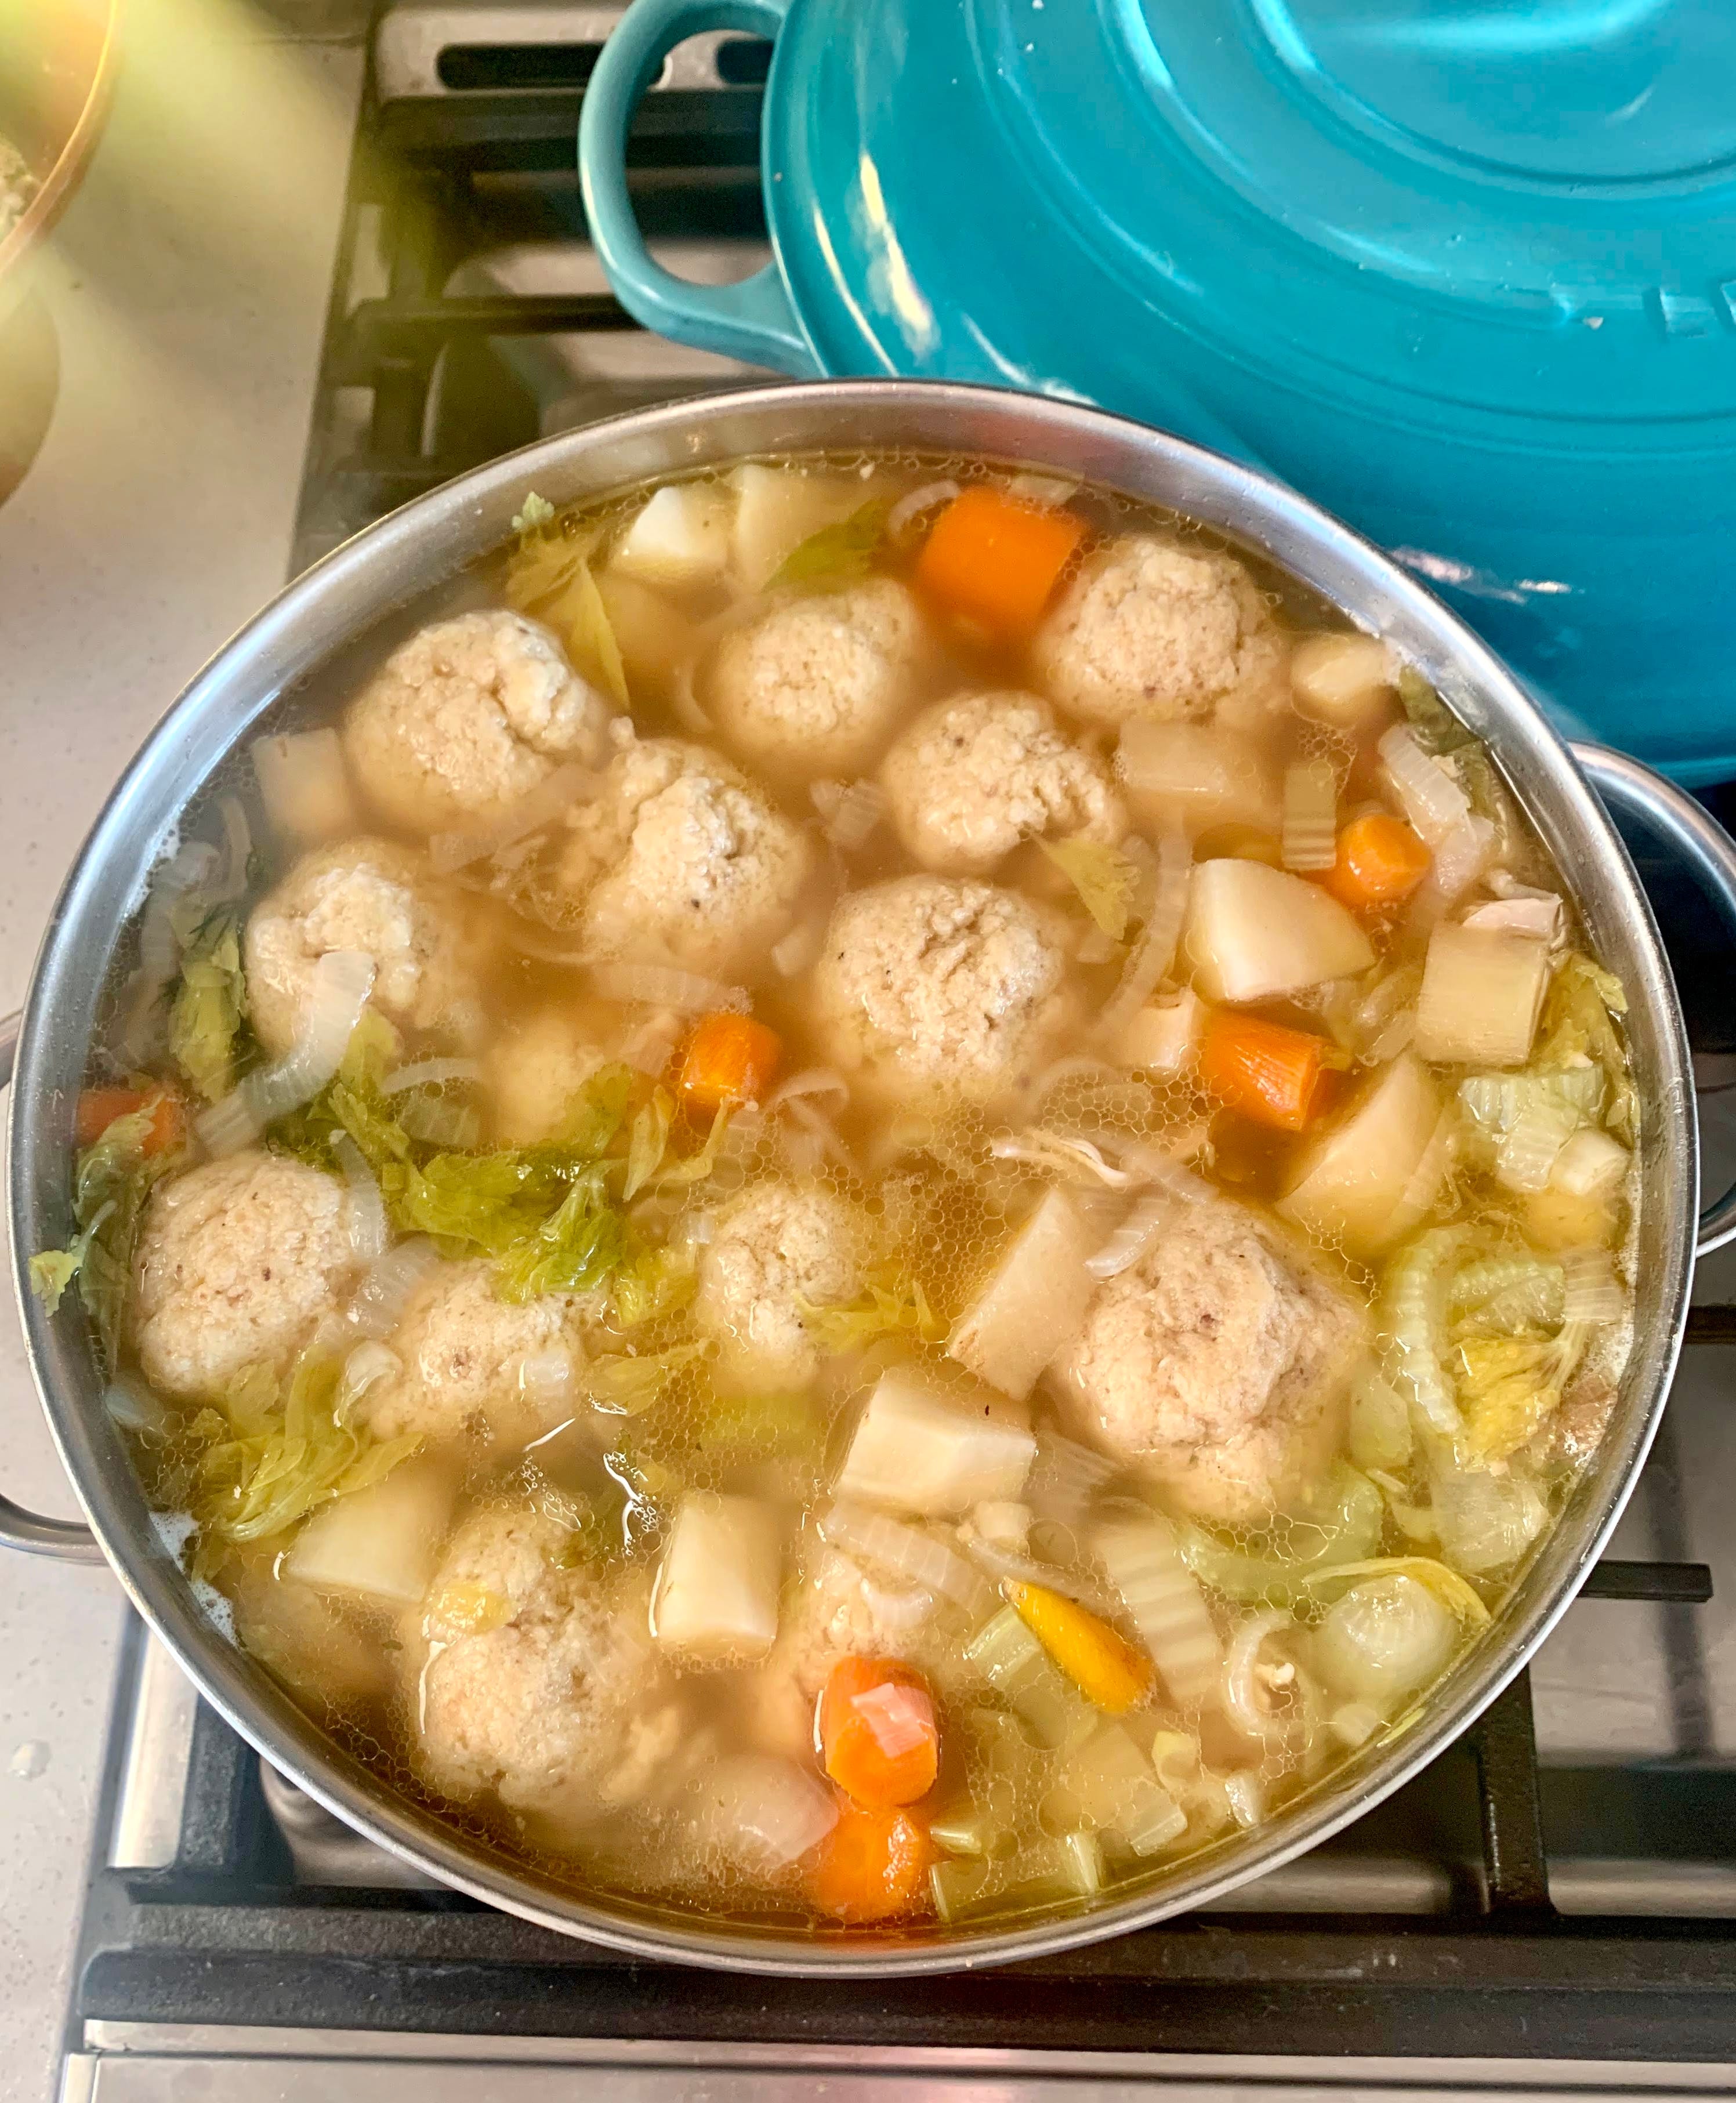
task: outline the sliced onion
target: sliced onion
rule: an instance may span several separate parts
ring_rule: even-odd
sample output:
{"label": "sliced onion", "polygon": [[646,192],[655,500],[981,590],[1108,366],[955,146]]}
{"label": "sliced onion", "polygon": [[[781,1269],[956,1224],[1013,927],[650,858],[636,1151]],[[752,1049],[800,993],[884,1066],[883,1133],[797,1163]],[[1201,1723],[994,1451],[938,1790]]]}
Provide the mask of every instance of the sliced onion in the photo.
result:
{"label": "sliced onion", "polygon": [[885,792],[875,782],[861,779],[844,783],[821,779],[812,783],[810,794],[830,842],[844,852],[853,852],[863,846],[885,816],[888,806]]}
{"label": "sliced onion", "polygon": [[1106,1032],[1118,1034],[1146,1002],[1173,966],[1186,907],[1191,871],[1191,850],[1185,836],[1173,829],[1164,835],[1158,846],[1156,889],[1150,915],[1124,965],[1119,981],[1102,1011],[1102,1021]]}
{"label": "sliced onion", "polygon": [[1033,1585],[1097,1609],[1105,1604],[1102,1586],[1091,1579],[1018,1554],[983,1537],[968,1520],[957,1528],[960,1545],[973,1563],[997,1580],[1017,1585]]}
{"label": "sliced onion", "polygon": [[630,1025],[621,1038],[618,1056],[621,1061],[653,1079],[661,1078],[667,1069],[683,1032],[683,1025],[677,1015],[666,1011],[650,1016]]}
{"label": "sliced onion", "polygon": [[612,962],[595,963],[590,967],[594,988],[603,998],[628,1003],[642,1003],[688,1012],[732,1011],[746,1014],[752,1004],[746,989],[730,986],[674,966],[645,963]]}
{"label": "sliced onion", "polygon": [[410,1088],[425,1086],[438,1087],[456,1082],[476,1082],[481,1078],[482,1069],[478,1060],[457,1056],[420,1060],[398,1067],[380,1084],[380,1094],[389,1096]]}
{"label": "sliced onion", "polygon": [[1490,821],[1470,812],[1436,845],[1431,870],[1414,895],[1410,914],[1412,925],[1429,926],[1451,907],[1483,874],[1497,844],[1496,829]]}
{"label": "sliced onion", "polygon": [[1066,1527],[1077,1526],[1094,1497],[1115,1472],[1115,1464],[1097,1452],[1046,1429],[1039,1434],[1037,1456],[1024,1493],[1032,1509],[1045,1519]]}
{"label": "sliced onion", "polygon": [[861,1557],[916,1587],[946,1597],[973,1615],[986,1615],[995,1604],[993,1590],[968,1562],[926,1533],[850,1500],[840,1499],[819,1519],[821,1535],[830,1545]]}
{"label": "sliced onion", "polygon": [[1266,1789],[1257,1772],[1249,1768],[1233,1772],[1223,1778],[1224,1793],[1236,1824],[1249,1830],[1262,1823],[1266,1815],[1267,1803]]}
{"label": "sliced onion", "polygon": [[1472,812],[1469,800],[1451,774],[1423,749],[1411,731],[1404,725],[1395,725],[1381,737],[1377,748],[1409,824],[1431,847],[1436,847]]}
{"label": "sliced onion", "polygon": [[1232,1720],[1244,1734],[1257,1740],[1287,1738],[1295,1727],[1292,1718],[1275,1716],[1262,1697],[1255,1674],[1261,1650],[1269,1638],[1295,1628],[1290,1615],[1282,1610],[1272,1609],[1250,1617],[1235,1631],[1226,1655],[1223,1678],[1224,1705]]}
{"label": "sliced onion", "polygon": [[1117,1276],[1137,1263],[1155,1240],[1163,1224],[1173,1214],[1173,1203],[1168,1193],[1151,1192],[1140,1198],[1102,1248],[1085,1260],[1085,1269],[1094,1278],[1103,1281]]}
{"label": "sliced onion", "polygon": [[312,1100],[336,1074],[373,987],[376,970],[374,958],[361,951],[331,951],[317,960],[299,1033],[288,1054],[271,1065],[247,1076],[229,1095],[203,1112],[195,1122],[199,1138],[209,1153],[218,1157],[247,1147],[275,1120]]}
{"label": "sliced onion", "polygon": [[935,1722],[933,1701],[924,1688],[899,1682],[887,1682],[852,1697],[851,1706],[866,1724],[878,1749],[888,1759],[897,1759],[933,1739]]}
{"label": "sliced onion", "polygon": [[1006,484],[1006,493],[1017,500],[1044,509],[1056,508],[1068,503],[1082,486],[1079,478],[1023,472],[1012,477]]}
{"label": "sliced onion", "polygon": [[138,1378],[123,1375],[112,1381],[105,1392],[104,1401],[108,1414],[122,1429],[146,1437],[166,1437],[169,1427],[167,1411],[162,1401]]}
{"label": "sliced onion", "polygon": [[335,1418],[341,1425],[348,1423],[356,1402],[370,1389],[384,1380],[396,1376],[403,1369],[403,1363],[398,1354],[377,1339],[370,1337],[355,1345],[345,1358],[339,1389],[333,1407]]}
{"label": "sliced onion", "polygon": [[757,1875],[774,1876],[810,1852],[830,1832],[839,1815],[835,1798],[815,1776],[791,1761],[768,1754],[742,1754],[719,1763],[705,1783],[706,1826],[710,1839],[729,1857]]}
{"label": "sliced onion", "polygon": [[768,1114],[799,1099],[830,1099],[842,1105],[849,1100],[849,1085],[842,1074],[833,1069],[812,1066],[785,1080],[766,1100],[763,1106]]}
{"label": "sliced onion", "polygon": [[857,1172],[857,1163],[830,1119],[805,1099],[799,1098],[789,1101],[783,1106],[790,1122],[805,1136],[818,1158],[828,1158],[852,1175]]}
{"label": "sliced onion", "polygon": [[370,1265],[359,1283],[349,1312],[352,1327],[366,1336],[383,1337],[395,1329],[407,1305],[416,1288],[440,1268],[443,1260],[431,1240],[425,1237],[413,1237],[391,1247]]}
{"label": "sliced onion", "polygon": [[919,1627],[932,1616],[935,1603],[933,1594],[914,1588],[893,1590],[877,1585],[865,1575],[861,1579],[861,1594],[879,1627],[903,1634]]}
{"label": "sliced onion", "polygon": [[926,511],[956,499],[961,492],[959,482],[948,478],[923,485],[901,498],[887,515],[886,531],[890,538],[897,539],[909,523]]}
{"label": "sliced onion", "polygon": [[795,977],[811,967],[817,958],[824,942],[827,920],[816,914],[799,922],[773,946],[770,953],[774,967],[783,977]]}
{"label": "sliced onion", "polygon": [[1106,1160],[1099,1145],[1088,1139],[1057,1134],[1042,1127],[1029,1127],[1022,1132],[997,1135],[990,1142],[990,1158],[1070,1173],[1087,1180],[1094,1180],[1111,1190],[1128,1189],[1146,1180],[1138,1171],[1120,1168]]}
{"label": "sliced onion", "polygon": [[429,843],[430,860],[437,874],[447,874],[496,853],[556,822],[575,803],[594,798],[601,791],[603,776],[576,763],[566,763],[556,768],[491,825],[472,831],[453,831],[435,834]]}
{"label": "sliced onion", "polygon": [[378,1179],[354,1138],[346,1132],[334,1135],[331,1149],[344,1172],[349,1198],[349,1238],[356,1256],[370,1263],[384,1254],[390,1242],[390,1232],[385,1203]]}

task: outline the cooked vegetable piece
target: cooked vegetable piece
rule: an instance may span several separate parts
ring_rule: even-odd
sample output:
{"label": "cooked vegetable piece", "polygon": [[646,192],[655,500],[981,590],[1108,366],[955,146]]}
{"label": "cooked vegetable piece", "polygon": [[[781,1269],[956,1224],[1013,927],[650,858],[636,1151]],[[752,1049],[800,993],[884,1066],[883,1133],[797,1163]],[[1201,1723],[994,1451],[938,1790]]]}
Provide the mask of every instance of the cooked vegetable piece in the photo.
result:
{"label": "cooked vegetable piece", "polygon": [[772,579],[771,589],[803,584],[842,585],[868,576],[872,556],[885,536],[887,506],[879,500],[870,500],[840,522],[821,527],[793,549]]}
{"label": "cooked vegetable piece", "polygon": [[1596,1197],[1618,1189],[1625,1181],[1632,1158],[1627,1150],[1606,1133],[1594,1130],[1580,1130],[1566,1141],[1552,1165],[1549,1180],[1553,1186],[1577,1198]]}
{"label": "cooked vegetable piece", "polygon": [[1196,1578],[1234,1600],[1288,1608],[1306,1598],[1309,1581],[1324,1570],[1369,1556],[1379,1545],[1387,1514],[1379,1490],[1357,1470],[1342,1461],[1334,1464],[1326,1483],[1280,1536],[1265,1545],[1231,1545],[1194,1526],[1177,1526],[1181,1553]]}
{"label": "cooked vegetable piece", "polygon": [[1284,780],[1281,857],[1284,868],[1298,873],[1329,871],[1334,867],[1337,852],[1335,827],[1337,802],[1336,773],[1329,761],[1308,760],[1294,763],[1287,769]]}
{"label": "cooked vegetable piece", "polygon": [[946,1348],[950,1357],[1016,1400],[1026,1396],[1045,1365],[1077,1334],[1094,1285],[1084,1264],[1100,1244],[1101,1236],[1058,1188],[1048,1191],[954,1327]]}
{"label": "cooked vegetable piece", "polygon": [[1105,1526],[1095,1536],[1096,1550],[1173,1698],[1184,1708],[1196,1709],[1215,1697],[1220,1682],[1222,1661],[1222,1645],[1198,1581],[1184,1560],[1170,1521],[1154,1511],[1141,1521]]}
{"label": "cooked vegetable piece", "polygon": [[1088,1701],[1110,1714],[1119,1714],[1138,1704],[1149,1692],[1151,1676],[1149,1665],[1113,1628],[1079,1603],[1038,1584],[1014,1582],[1008,1587],[1008,1598],[1022,1621],[1035,1634],[1052,1658]]}
{"label": "cooked vegetable piece", "polygon": [[[1275,778],[1258,744],[1233,731],[1184,721],[1160,722],[1136,718],[1122,727],[1115,767],[1137,816],[1155,826],[1177,823],[1194,836],[1232,824],[1254,829],[1262,838],[1277,834],[1281,823],[1281,803]],[[1276,859],[1277,842],[1271,842]]]}
{"label": "cooked vegetable piece", "polygon": [[758,1877],[774,1878],[812,1853],[839,1823],[840,1807],[834,1794],[814,1775],[793,1761],[763,1754],[746,1753],[719,1762],[702,1783],[703,1825],[709,1838],[731,1859]]}
{"label": "cooked vegetable piece", "polygon": [[928,534],[916,566],[916,582],[942,609],[986,627],[997,634],[1019,640],[1034,630],[1066,567],[1085,536],[1085,522],[1067,509],[1024,504],[986,484],[968,487],[940,513]]}
{"label": "cooked vegetable piece", "polygon": [[859,478],[815,469],[776,467],[750,462],[732,470],[725,480],[736,498],[730,561],[738,582],[750,592],[763,591],[799,547],[830,526],[839,525],[862,509],[866,495]]}
{"label": "cooked vegetable piece", "polygon": [[1128,855],[1107,843],[1083,838],[1055,841],[1039,838],[1038,847],[1069,878],[1098,929],[1114,943],[1124,940],[1140,891],[1142,877],[1138,864]]}
{"label": "cooked vegetable piece", "polygon": [[1352,820],[1338,834],[1335,859],[1319,880],[1341,903],[1356,912],[1378,911],[1396,905],[1409,896],[1428,873],[1432,859],[1428,847],[1409,826],[1387,814],[1371,811]]}
{"label": "cooked vegetable piece", "polygon": [[1342,1112],[1301,1158],[1278,1210],[1323,1238],[1339,1238],[1358,1253],[1377,1253],[1413,1229],[1436,1203],[1451,1162],[1438,1092],[1418,1060],[1406,1052],[1369,1079]]}
{"label": "cooked vegetable piece", "polygon": [[1208,1021],[1200,1040],[1198,1069],[1201,1085],[1229,1108],[1253,1121],[1285,1132],[1302,1132],[1322,1113],[1333,1082],[1329,1062],[1334,1048],[1323,1038],[1257,1017],[1219,1010]]}
{"label": "cooked vegetable piece", "polygon": [[929,1518],[959,1517],[981,1501],[1018,1497],[1036,1452],[1030,1432],[928,1388],[915,1371],[894,1368],[882,1375],[863,1412],[836,1485],[838,1493]]}
{"label": "cooked vegetable piece", "polygon": [[1522,1065],[1530,1054],[1548,973],[1547,945],[1533,937],[1442,923],[1430,937],[1418,1011],[1416,1048],[1422,1057],[1440,1062],[1504,1067]]}
{"label": "cooked vegetable piece", "polygon": [[713,483],[689,482],[667,485],[656,491],[640,509],[613,549],[610,567],[648,585],[686,586],[713,582],[722,576],[728,562],[734,506],[728,493]]}
{"label": "cooked vegetable piece", "polygon": [[852,1656],[840,1659],[830,1673],[819,1705],[818,1730],[825,1772],[857,1805],[880,1810],[915,1803],[932,1790],[938,1772],[940,1740],[933,1700],[920,1675],[894,1661]]}
{"label": "cooked vegetable piece", "polygon": [[141,1158],[154,1158],[175,1153],[186,1142],[185,1113],[179,1097],[167,1089],[92,1088],[80,1092],[75,1118],[75,1140],[80,1149],[94,1146],[119,1118],[148,1113],[137,1150]]}
{"label": "cooked vegetable piece", "polygon": [[1044,1747],[1053,1749],[1082,1743],[1095,1725],[1096,1714],[1057,1670],[1039,1641],[1010,1605],[993,1616],[968,1643],[964,1655],[1026,1723]]}
{"label": "cooked vegetable piece", "polygon": [[1338,729],[1362,730],[1383,716],[1392,703],[1396,673],[1394,655],[1386,644],[1370,636],[1338,633],[1303,637],[1292,653],[1289,673],[1292,690],[1301,712]]}
{"label": "cooked vegetable piece", "polygon": [[341,1498],[315,1513],[296,1536],[283,1566],[287,1576],[323,1592],[336,1592],[398,1606],[420,1603],[432,1577],[451,1518],[456,1487],[449,1471],[438,1461],[417,1459],[397,1468],[372,1487]]}
{"label": "cooked vegetable piece", "polygon": [[809,1872],[808,1889],[817,1908],[826,1915],[849,1923],[861,1924],[910,1916],[923,1910],[937,1853],[921,1822],[904,1809],[870,1809],[849,1804],[841,1809],[833,1829],[820,1844]]}
{"label": "cooked vegetable piece", "polygon": [[725,1011],[703,1016],[696,1026],[686,1052],[679,1084],[682,1095],[689,1104],[710,1109],[762,1100],[775,1079],[782,1056],[782,1043],[776,1031],[748,1016]]}
{"label": "cooked vegetable piece", "polygon": [[1186,1831],[1188,1821],[1124,1726],[1107,1722],[1070,1755],[1062,1769],[1053,1804],[1045,1807],[1045,1815],[1057,1820],[1078,1818],[1088,1834],[1111,1833],[1137,1856],[1146,1856],[1173,1843]]}
{"label": "cooked vegetable piece", "polygon": [[652,1633],[659,1644],[699,1663],[740,1662],[764,1655],[777,1634],[781,1557],[778,1523],[770,1508],[752,1499],[689,1490],[679,1505],[658,1575],[652,1608]]}
{"label": "cooked vegetable piece", "polygon": [[1119,1033],[1115,1048],[1119,1056],[1129,1065],[1168,1075],[1185,1072],[1194,1062],[1208,1011],[1192,988],[1182,988],[1168,995],[1158,994],[1135,1011]]}
{"label": "cooked vegetable piece", "polygon": [[1440,1675],[1457,1647],[1460,1629],[1456,1618],[1435,1593],[1413,1576],[1400,1572],[1356,1583],[1329,1608],[1315,1634],[1313,1653],[1317,1667],[1328,1684],[1341,1693],[1366,1702],[1383,1715]]}
{"label": "cooked vegetable piece", "polygon": [[341,838],[357,830],[359,820],[338,731],[328,727],[306,731],[263,736],[255,740],[250,750],[267,820],[279,838],[302,846],[312,846]]}
{"label": "cooked vegetable piece", "polygon": [[239,916],[231,908],[198,908],[195,915],[185,899],[170,911],[181,955],[180,978],[171,1002],[168,1020],[168,1050],[182,1073],[206,1101],[216,1102],[233,1087],[236,1041],[246,1010],[246,989],[241,956]]}
{"label": "cooked vegetable piece", "polygon": [[1306,878],[1248,860],[1222,859],[1199,864],[1194,872],[1182,945],[1197,989],[1209,999],[1240,1003],[1261,1001],[1299,992],[1324,981],[1363,972],[1377,961],[1370,940],[1344,908]]}

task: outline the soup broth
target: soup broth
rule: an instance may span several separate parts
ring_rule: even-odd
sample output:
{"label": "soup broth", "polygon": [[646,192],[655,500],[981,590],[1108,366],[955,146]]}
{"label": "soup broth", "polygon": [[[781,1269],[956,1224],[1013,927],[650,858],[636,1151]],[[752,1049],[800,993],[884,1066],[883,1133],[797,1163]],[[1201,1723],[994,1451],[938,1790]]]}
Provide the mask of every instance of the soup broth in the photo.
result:
{"label": "soup broth", "polygon": [[1286,1807],[1335,1766],[1404,1728],[1489,1621],[1606,1429],[1628,1337],[1627,1247],[1638,1119],[1614,980],[1494,763],[1413,669],[1244,551],[1107,491],[966,459],[766,460],[559,514],[528,491],[513,540],[400,637],[376,639],[204,801],[155,877],[78,1108],[77,1237],[32,1266],[42,1296],[82,1303],[151,1501],[208,1605],[323,1726],[399,1788],[547,1875],[654,1905],[835,1930],[1015,1917],[1123,1892]]}

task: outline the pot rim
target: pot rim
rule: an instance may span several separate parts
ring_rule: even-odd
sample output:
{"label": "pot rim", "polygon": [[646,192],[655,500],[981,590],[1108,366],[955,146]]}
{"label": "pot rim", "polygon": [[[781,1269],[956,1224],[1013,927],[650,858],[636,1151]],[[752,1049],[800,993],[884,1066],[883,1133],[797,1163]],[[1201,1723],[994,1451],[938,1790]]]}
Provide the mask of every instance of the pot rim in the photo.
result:
{"label": "pot rim", "polygon": [[[1458,1738],[1519,1673],[1569,1606],[1616,1524],[1654,1434],[1680,1343],[1691,1277],[1698,1162],[1685,1030],[1658,931],[1623,843],[1556,734],[1501,662],[1422,586],[1350,531],[1271,478],[1166,433],[1071,402],[963,385],[877,380],[777,384],[630,412],[506,455],[404,507],[346,543],[286,589],[203,669],[146,740],[104,807],[61,888],[32,976],[7,1116],[13,1285],[34,1380],[57,1449],[105,1555],[141,1616],[220,1714],[278,1769],[344,1822],[438,1880],[547,1928],[638,1956],[768,1975],[887,1976],[929,1974],[1053,1954],[1209,1905],[1252,1877],[1292,1861],[1383,1800]],[[28,1288],[28,1252],[56,1238],[65,1223],[70,1093],[52,1080],[81,1066],[89,1029],[56,1029],[64,1011],[95,1001],[88,958],[100,932],[104,964],[138,881],[116,892],[118,862],[147,869],[176,819],[150,824],[166,779],[191,768],[194,788],[211,772],[201,745],[230,753],[294,679],[268,678],[277,651],[305,668],[372,625],[395,601],[381,586],[398,576],[412,598],[506,536],[510,517],[532,485],[569,502],[663,474],[778,452],[837,451],[839,429],[863,451],[920,446],[1070,469],[1128,487],[1136,461],[1167,478],[1169,502],[1249,544],[1312,584],[1322,571],[1355,585],[1361,619],[1375,615],[1496,752],[1627,989],[1636,1074],[1651,1083],[1642,1134],[1642,1224],[1658,1244],[1636,1268],[1654,1296],[1634,1330],[1618,1412],[1598,1466],[1582,1478],[1487,1630],[1440,1682],[1421,1717],[1374,1752],[1351,1754],[1266,1825],[1216,1841],[1150,1889],[1031,1923],[894,1939],[716,1925],[652,1905],[581,1896],[520,1869],[381,1785],[220,1633],[161,1542],[101,1402],[79,1396],[95,1378],[82,1323],[47,1316]],[[330,641],[301,660],[292,646],[297,630],[334,628]],[[598,455],[625,469],[587,483],[584,465]],[[817,420],[832,434],[793,442],[789,431]],[[914,436],[925,424],[950,432],[950,445]]]}

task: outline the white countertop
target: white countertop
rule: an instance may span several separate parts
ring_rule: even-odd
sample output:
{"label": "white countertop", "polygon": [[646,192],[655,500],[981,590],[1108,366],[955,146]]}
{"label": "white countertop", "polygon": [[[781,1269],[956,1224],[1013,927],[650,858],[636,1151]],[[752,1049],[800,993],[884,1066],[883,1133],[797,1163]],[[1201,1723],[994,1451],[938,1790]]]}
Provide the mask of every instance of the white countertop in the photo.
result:
{"label": "white countertop", "polygon": [[[360,47],[340,38],[292,40],[233,0],[131,0],[124,71],[106,138],[37,278],[58,332],[61,365],[58,407],[42,451],[0,518],[0,1011],[20,1003],[43,924],[71,856],[123,763],[198,667],[285,579],[363,65]],[[0,1560],[0,2099],[37,2103],[53,2092],[121,1620],[119,1589],[105,1571],[8,1557]],[[0,1441],[7,1495],[56,1515],[75,1509],[41,1421],[12,1314],[0,1311]]]}

